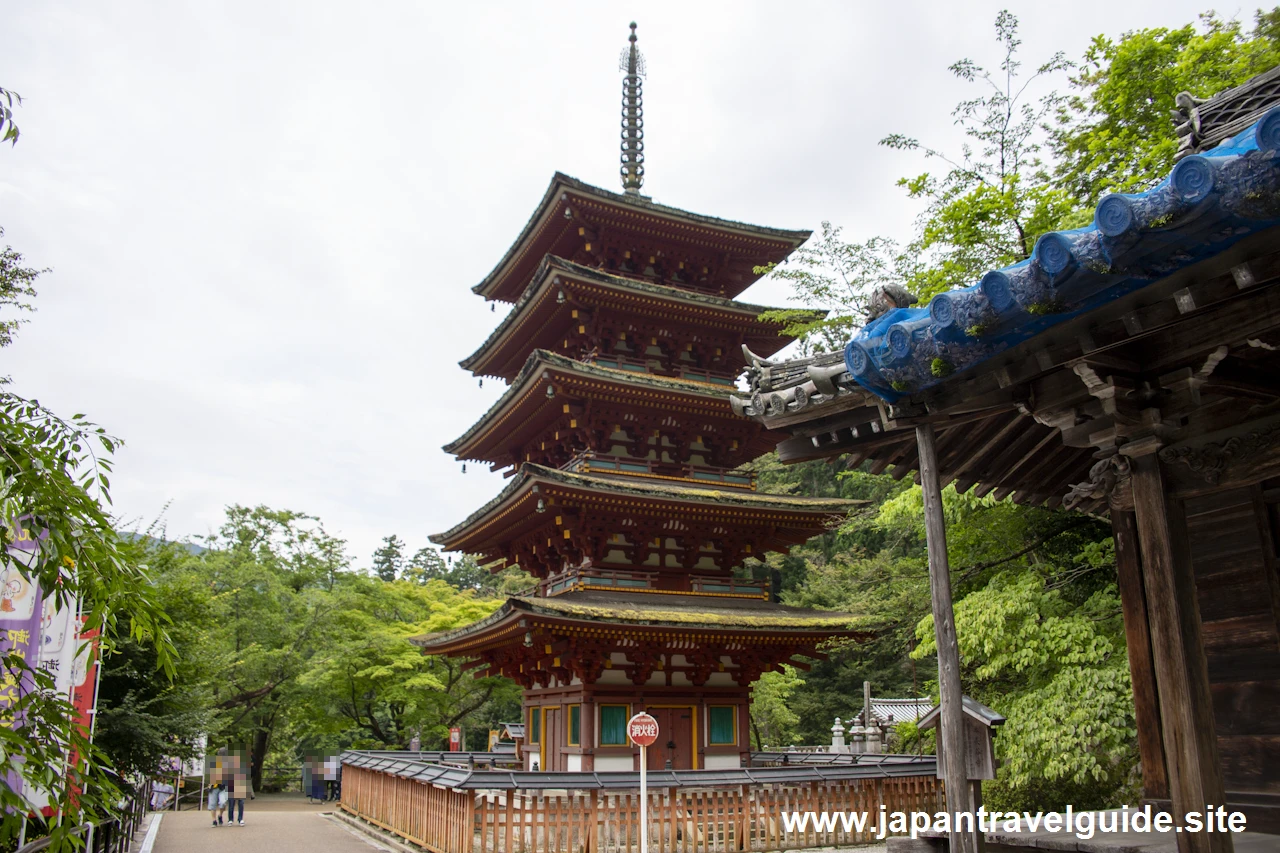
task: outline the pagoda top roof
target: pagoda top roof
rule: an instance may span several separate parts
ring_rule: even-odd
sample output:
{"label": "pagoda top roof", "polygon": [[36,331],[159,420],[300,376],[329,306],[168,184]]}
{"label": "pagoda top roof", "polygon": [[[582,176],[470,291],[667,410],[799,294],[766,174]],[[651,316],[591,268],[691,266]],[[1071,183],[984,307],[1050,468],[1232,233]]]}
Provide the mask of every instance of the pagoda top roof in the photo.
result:
{"label": "pagoda top roof", "polygon": [[546,598],[513,596],[489,616],[463,627],[409,638],[411,642],[430,653],[463,654],[510,642],[517,633],[521,638],[528,627],[518,627],[521,619],[545,622],[627,626],[631,633],[638,627],[653,631],[709,631],[746,637],[776,634],[818,633],[826,637],[866,637],[871,633],[859,625],[862,617],[846,612],[822,611],[789,606],[758,599],[714,599],[652,593],[621,593],[597,590],[583,590]]}
{"label": "pagoda top roof", "polygon": [[[791,341],[779,335],[780,323],[760,321],[758,316],[772,308],[606,273],[548,254],[541,261],[530,282],[514,306],[478,349],[458,364],[474,374],[510,378],[516,371],[511,366],[513,346],[522,358],[528,347],[547,343],[537,337],[558,310],[571,311],[573,306],[558,302],[558,294],[579,295],[590,305],[611,301],[625,303],[630,311],[649,304],[657,316],[675,310],[684,323],[730,323],[746,328],[748,344],[764,356],[778,351]],[[526,327],[529,331],[517,341],[517,337]]]}
{"label": "pagoda top roof", "polygon": [[[503,448],[490,447],[485,438],[492,430],[506,426],[504,437],[518,424],[530,422],[546,409],[558,415],[565,400],[555,397],[548,397],[543,389],[547,386],[570,385],[561,389],[565,394],[590,396],[593,389],[605,395],[612,389],[625,389],[628,397],[641,405],[651,405],[657,400],[680,400],[685,406],[697,408],[697,417],[706,417],[719,411],[727,421],[737,418],[728,403],[734,389],[713,384],[601,366],[538,349],[530,355],[521,371],[501,397],[461,436],[442,448],[461,460],[494,461],[495,454],[503,453]],[[766,440],[753,454],[766,453],[771,445]]]}
{"label": "pagoda top roof", "polygon": [[599,496],[618,506],[628,502],[656,505],[683,504],[688,515],[740,515],[743,510],[775,516],[793,516],[797,527],[810,527],[823,516],[839,516],[863,502],[853,500],[772,495],[743,490],[680,486],[623,476],[604,476],[574,472],[524,462],[513,480],[494,498],[449,531],[430,536],[430,541],[449,550],[475,549],[484,538],[484,528],[501,521],[509,528],[516,519],[507,516],[519,510],[522,504],[544,499],[540,496],[556,491],[579,496]]}
{"label": "pagoda top roof", "polygon": [[[583,217],[608,219],[617,223],[616,227],[632,227],[648,236],[656,236],[675,242],[697,243],[735,254],[751,254],[760,265],[781,260],[809,238],[811,231],[776,229],[702,215],[656,203],[644,196],[611,192],[557,172],[529,221],[493,271],[471,290],[487,299],[511,302],[521,293],[543,256],[551,252],[566,229],[575,228]],[[753,280],[734,283],[734,293],[742,292]]]}

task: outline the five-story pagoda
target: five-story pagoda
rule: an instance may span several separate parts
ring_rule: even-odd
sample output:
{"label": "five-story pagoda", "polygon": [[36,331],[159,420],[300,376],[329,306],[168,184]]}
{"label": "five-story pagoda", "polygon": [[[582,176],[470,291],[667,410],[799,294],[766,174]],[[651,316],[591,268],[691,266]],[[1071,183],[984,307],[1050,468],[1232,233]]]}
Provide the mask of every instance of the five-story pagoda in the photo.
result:
{"label": "five-story pagoda", "polygon": [[663,734],[648,756],[651,768],[736,768],[747,758],[750,687],[763,673],[823,655],[816,647],[833,638],[855,636],[848,614],[802,610],[773,602],[768,583],[734,576],[744,559],[801,544],[844,514],[850,502],[760,494],[737,467],[767,451],[780,437],[734,414],[727,401],[745,364],[744,347],[766,356],[786,345],[777,325],[759,320],[763,308],[733,300],[757,278],[754,268],[784,259],[810,235],[701,216],[655,203],[639,193],[643,179],[642,59],[632,24],[629,48],[623,53],[622,195],[557,174],[523,233],[475,293],[515,305],[492,336],[461,365],[477,375],[505,379],[510,388],[478,422],[445,449],[461,460],[485,462],[513,477],[504,491],[456,527],[431,539],[448,550],[471,553],[495,570],[517,564],[540,581],[532,593],[510,598],[488,618],[460,629],[413,639],[427,653],[471,657],[479,675],[505,675],[524,687],[527,768],[550,770],[635,770],[639,754],[626,741],[625,720],[641,709],[657,717]]}

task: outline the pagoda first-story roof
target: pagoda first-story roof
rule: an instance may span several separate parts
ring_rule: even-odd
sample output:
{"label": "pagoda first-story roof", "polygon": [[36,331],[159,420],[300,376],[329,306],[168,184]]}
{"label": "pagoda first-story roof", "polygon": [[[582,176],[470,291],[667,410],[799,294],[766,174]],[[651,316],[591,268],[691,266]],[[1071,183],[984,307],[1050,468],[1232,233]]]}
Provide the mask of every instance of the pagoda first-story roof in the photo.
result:
{"label": "pagoda first-story roof", "polygon": [[[761,365],[753,372],[754,394],[735,405],[743,414],[794,436],[778,445],[779,458],[789,462],[847,454],[849,466],[867,463],[872,471],[919,477],[915,425],[933,423],[942,483],[1028,504],[1099,510],[1130,506],[1128,446],[1140,440],[1158,446],[1174,494],[1192,494],[1230,478],[1250,483],[1268,468],[1256,462],[1280,436],[1280,300],[1280,108],[1274,107],[1251,129],[1216,149],[1181,160],[1171,178],[1145,194],[1104,198],[1091,229],[1042,237],[1032,262],[989,274],[977,288],[940,294],[927,309],[891,311],[859,333],[844,354],[842,370],[830,355],[809,362]],[[976,327],[970,314],[982,300],[1012,312],[990,327]],[[1117,251],[1106,265],[1090,262],[1089,246],[1110,246]],[[1032,286],[1050,288],[1039,296],[1048,315],[1027,311]],[[954,372],[918,367],[946,353]],[[835,394],[813,394],[815,377]],[[905,354],[903,362],[887,360],[895,346]]]}
{"label": "pagoda first-story roof", "polygon": [[487,299],[514,302],[522,292],[544,256],[550,253],[571,258],[602,231],[622,239],[627,247],[638,252],[662,252],[701,264],[716,264],[703,288],[735,296],[759,278],[753,267],[782,261],[809,237],[812,232],[775,229],[696,214],[660,204],[642,196],[609,192],[557,172],[526,226],[492,272],[472,290]]}
{"label": "pagoda first-story roof", "polygon": [[571,454],[582,450],[607,453],[616,442],[611,436],[616,425],[643,436],[676,429],[694,433],[709,449],[706,464],[734,468],[769,451],[786,433],[768,436],[760,426],[735,416],[729,404],[731,389],[703,383],[617,369],[575,360],[543,350],[535,350],[506,392],[465,434],[442,449],[462,460],[486,461],[497,468],[528,461],[530,452],[541,453],[547,443],[564,447]]}
{"label": "pagoda first-story roof", "polygon": [[580,326],[588,336],[599,334],[614,338],[646,339],[656,337],[665,344],[672,332],[682,331],[681,338],[698,338],[707,347],[718,347],[723,351],[706,353],[715,362],[706,366],[727,378],[736,375],[745,365],[739,346],[744,343],[763,355],[773,354],[790,342],[780,334],[781,323],[760,321],[759,316],[770,308],[606,273],[553,256],[544,257],[514,306],[479,348],[459,364],[476,375],[513,378],[533,348],[563,351],[565,341],[575,339]]}
{"label": "pagoda first-story roof", "polygon": [[839,639],[865,640],[871,636],[854,614],[803,609],[760,600],[707,598],[667,595],[581,591],[550,598],[512,597],[487,618],[457,629],[410,638],[427,653],[475,657],[488,668],[478,675],[508,675],[528,687],[537,682],[546,687],[552,677],[566,684],[575,676],[590,684],[597,681],[605,669],[622,669],[633,683],[643,684],[654,671],[677,670],[688,672],[694,684],[705,684],[713,672],[726,672],[743,687],[763,673],[787,664],[809,668],[795,656],[826,658],[818,648]]}
{"label": "pagoda first-story roof", "polygon": [[681,543],[688,561],[674,568],[692,569],[702,555],[712,554],[719,571],[729,571],[745,557],[790,548],[823,531],[859,503],[855,501],[762,494],[743,489],[694,487],[619,475],[584,474],[525,463],[511,482],[498,496],[453,529],[429,538],[448,550],[477,554],[486,562],[517,564],[536,577],[544,578],[568,565],[579,565],[588,560],[603,561],[610,552],[621,550],[631,555],[631,565],[639,565],[671,539]]}

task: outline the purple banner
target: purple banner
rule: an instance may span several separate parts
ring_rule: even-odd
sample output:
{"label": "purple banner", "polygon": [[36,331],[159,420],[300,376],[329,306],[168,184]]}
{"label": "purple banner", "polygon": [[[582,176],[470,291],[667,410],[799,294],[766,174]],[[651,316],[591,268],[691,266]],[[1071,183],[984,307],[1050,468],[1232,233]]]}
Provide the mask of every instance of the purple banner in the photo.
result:
{"label": "purple banner", "polygon": [[[4,565],[0,572],[0,656],[19,656],[32,668],[37,667],[41,641],[42,597],[39,588],[29,580],[24,570],[34,567],[39,557],[40,544],[48,535],[47,529],[35,533],[24,518],[13,524],[14,539],[7,544]],[[32,672],[5,666],[0,671],[0,727],[20,728],[23,720],[12,710],[19,698],[34,689]],[[0,780],[16,793],[22,794],[24,788],[22,776],[15,770],[11,769],[0,776]]]}

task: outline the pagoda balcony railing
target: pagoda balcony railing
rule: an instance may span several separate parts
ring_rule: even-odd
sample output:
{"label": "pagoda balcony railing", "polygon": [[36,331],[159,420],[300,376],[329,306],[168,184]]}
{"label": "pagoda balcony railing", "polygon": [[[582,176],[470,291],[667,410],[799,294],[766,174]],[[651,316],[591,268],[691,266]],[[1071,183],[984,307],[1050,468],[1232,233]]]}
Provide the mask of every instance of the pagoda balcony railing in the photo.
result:
{"label": "pagoda balcony railing", "polygon": [[767,599],[770,593],[769,581],[720,576],[693,576],[689,578],[689,588],[676,590],[663,589],[658,586],[658,572],[649,572],[605,569],[594,567],[580,567],[567,570],[546,579],[539,584],[539,590],[542,596],[552,596],[581,589],[597,588],[641,590],[662,593]]}
{"label": "pagoda balcony railing", "polygon": [[[346,752],[342,757],[341,811],[436,853],[638,853],[640,819],[639,774],[635,772],[532,772],[451,766],[422,760],[414,753]],[[878,830],[874,818],[861,827],[836,821],[821,829],[811,821],[803,832],[790,832],[783,815],[810,811],[879,813],[882,807],[891,812],[936,812],[946,806],[934,756],[875,756],[880,761],[821,767],[791,766],[713,770],[648,771],[647,805],[649,850],[672,853],[760,853],[874,843]]]}
{"label": "pagoda balcony railing", "polygon": [[626,589],[652,589],[656,578],[656,573],[601,569],[593,568],[573,568],[551,576],[539,584],[543,596],[551,596],[587,587],[602,587]]}
{"label": "pagoda balcony railing", "polygon": [[736,388],[736,378],[693,366],[677,363],[665,363],[658,359],[640,359],[616,353],[594,355],[588,359],[590,363],[603,367],[629,371],[710,384],[728,388]]}
{"label": "pagoda balcony railing", "polygon": [[756,485],[754,473],[742,473],[715,467],[665,462],[627,457],[620,457],[601,455],[588,451],[574,457],[564,466],[565,470],[582,473],[626,474],[632,476],[754,490]]}

